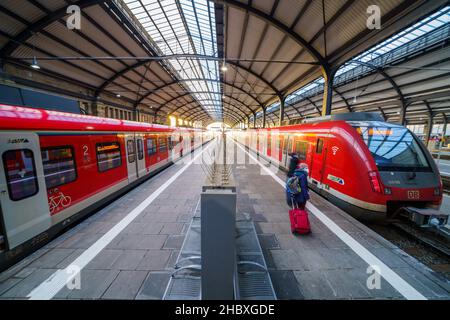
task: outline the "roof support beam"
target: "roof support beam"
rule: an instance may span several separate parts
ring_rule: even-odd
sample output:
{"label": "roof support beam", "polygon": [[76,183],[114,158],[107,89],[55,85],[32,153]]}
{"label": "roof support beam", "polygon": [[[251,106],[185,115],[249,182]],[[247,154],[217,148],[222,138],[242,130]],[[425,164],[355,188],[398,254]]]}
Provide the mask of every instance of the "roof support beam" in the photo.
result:
{"label": "roof support beam", "polygon": [[[0,57],[8,57],[23,43],[34,34],[41,31],[49,25],[67,15],[67,6],[64,7],[51,13],[51,14],[46,15],[42,18],[29,26],[21,32],[6,44],[0,52]],[[105,2],[105,0],[81,0],[70,4],[72,5],[76,5],[82,9],[99,4]]]}
{"label": "roof support beam", "polygon": [[[400,88],[392,77],[387,74],[383,69],[384,68],[379,67],[367,62],[357,61],[358,60],[350,62],[353,64],[357,64],[360,65],[365,66],[377,72],[387,80],[392,86],[397,93],[399,97],[401,104],[400,120],[400,124],[405,125],[406,114],[406,110],[409,104],[405,98]],[[385,116],[383,111],[379,108],[379,109],[382,113],[384,117]]]}
{"label": "roof support beam", "polygon": [[[253,114],[256,114],[256,111],[252,109],[241,101],[231,96],[226,96],[228,100],[229,99],[236,102],[237,103],[247,109]],[[210,101],[205,99],[206,100],[200,100],[200,102],[203,101]],[[184,111],[180,116],[186,113]],[[225,103],[227,103],[226,101]]]}
{"label": "roof support beam", "polygon": [[262,11],[250,5],[240,2],[236,0],[213,0],[216,2],[223,3],[229,6],[234,7],[247,11],[252,14],[270,24],[285,33],[289,36],[297,43],[304,48],[310,55],[314,57],[319,64],[323,66],[327,65],[327,62],[315,48],[298,34],[293,31],[293,29],[288,27],[278,20]]}
{"label": "roof support beam", "polygon": [[[144,100],[151,95],[156,91],[163,90],[163,89],[177,84],[181,82],[200,81],[205,81],[218,82],[220,83],[222,81],[215,79],[207,79],[199,78],[197,79],[186,79],[174,81],[172,82],[157,88],[157,89],[150,91],[146,94],[142,96],[138,101],[137,99],[136,105],[139,105]],[[243,89],[235,85],[230,83],[224,82],[224,85],[229,86],[237,90],[250,97],[258,104],[260,108],[262,108],[262,104],[258,99],[258,97],[253,95],[249,93]],[[173,99],[166,102],[162,105],[155,109],[156,113],[160,111],[165,105],[173,101]],[[196,93],[209,93],[207,92],[192,92],[189,94]]]}
{"label": "roof support beam", "polygon": [[[226,109],[230,109],[234,112],[236,112],[240,114],[244,117],[245,117],[248,115],[242,111],[239,107],[232,104],[227,104],[226,106],[229,108],[226,108]],[[194,110],[189,110],[189,109],[187,110],[181,114],[178,115],[178,117],[187,118],[192,116],[193,115],[199,113],[197,112],[190,112],[188,115],[187,111],[196,111]],[[207,113],[204,109],[200,109],[204,112]],[[225,106],[224,108],[225,110]],[[231,107],[233,108],[230,108]]]}
{"label": "roof support beam", "polygon": [[[231,112],[227,111],[224,110],[223,112],[226,116],[231,118],[234,120],[242,121],[245,117]],[[185,118],[188,120],[193,121],[203,120],[205,116],[209,116],[208,114],[198,117],[198,114],[201,112],[197,112]]]}

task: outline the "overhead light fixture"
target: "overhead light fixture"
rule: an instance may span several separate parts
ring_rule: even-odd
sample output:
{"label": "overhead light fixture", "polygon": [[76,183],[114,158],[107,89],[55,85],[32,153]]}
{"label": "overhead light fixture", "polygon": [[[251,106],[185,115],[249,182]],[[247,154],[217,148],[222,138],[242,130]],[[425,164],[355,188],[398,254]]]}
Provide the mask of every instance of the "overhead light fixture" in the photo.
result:
{"label": "overhead light fixture", "polygon": [[227,68],[226,64],[225,59],[224,57],[223,62],[221,68],[222,71],[225,72],[229,69]]}
{"label": "overhead light fixture", "polygon": [[40,68],[40,66],[38,65],[36,57],[34,56],[31,64],[30,67],[36,70],[39,70]]}
{"label": "overhead light fixture", "polygon": [[36,39],[35,38],[35,34],[33,33],[32,32],[33,36],[33,59],[31,64],[30,67],[36,70],[39,70],[40,68],[40,66],[38,65],[35,53],[35,43]]}

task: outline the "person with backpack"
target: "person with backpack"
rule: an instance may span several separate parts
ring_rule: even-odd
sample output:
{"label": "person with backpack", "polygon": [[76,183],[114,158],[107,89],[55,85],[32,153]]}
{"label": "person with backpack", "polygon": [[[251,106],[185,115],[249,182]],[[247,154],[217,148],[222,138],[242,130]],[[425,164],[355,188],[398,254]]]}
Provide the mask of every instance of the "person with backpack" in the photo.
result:
{"label": "person with backpack", "polygon": [[289,206],[296,206],[301,209],[304,210],[306,203],[310,198],[309,193],[307,176],[308,178],[308,167],[305,163],[301,163],[294,171],[293,176],[288,179],[286,185],[286,201]]}

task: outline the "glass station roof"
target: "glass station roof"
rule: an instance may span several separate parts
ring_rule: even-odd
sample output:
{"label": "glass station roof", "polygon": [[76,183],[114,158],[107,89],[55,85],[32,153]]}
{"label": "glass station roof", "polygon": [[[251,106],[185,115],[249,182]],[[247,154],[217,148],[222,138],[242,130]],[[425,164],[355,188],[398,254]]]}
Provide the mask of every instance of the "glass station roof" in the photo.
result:
{"label": "glass station roof", "polygon": [[[214,3],[207,0],[123,0],[150,36],[164,55],[204,55],[212,57],[218,57]],[[222,119],[222,106],[219,68],[217,60],[208,60],[184,56],[167,60],[178,74],[179,78],[192,95],[215,120]]]}
{"label": "glass station roof", "polygon": [[[413,25],[398,33],[354,58],[345,64],[337,71],[335,80],[339,76],[344,74],[358,67],[358,64],[352,62],[356,61],[369,62],[398,48],[409,43],[417,38],[438,28],[450,23],[450,6],[447,6]],[[295,91],[286,98],[286,105],[302,97],[302,95],[309,91],[320,90],[324,82],[324,78],[318,78],[318,79]],[[272,112],[279,108],[279,102],[274,102],[267,110],[267,112]],[[257,113],[257,117],[261,116],[262,112]]]}

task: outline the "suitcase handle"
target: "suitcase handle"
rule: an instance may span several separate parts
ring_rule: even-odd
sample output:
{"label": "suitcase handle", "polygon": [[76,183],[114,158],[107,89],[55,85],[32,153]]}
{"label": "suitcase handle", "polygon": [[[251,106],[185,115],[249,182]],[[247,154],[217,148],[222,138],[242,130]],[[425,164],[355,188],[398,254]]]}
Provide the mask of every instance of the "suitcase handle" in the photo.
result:
{"label": "suitcase handle", "polygon": [[298,209],[298,204],[297,206],[295,201],[294,203],[294,199],[291,195],[291,201],[293,209]]}

